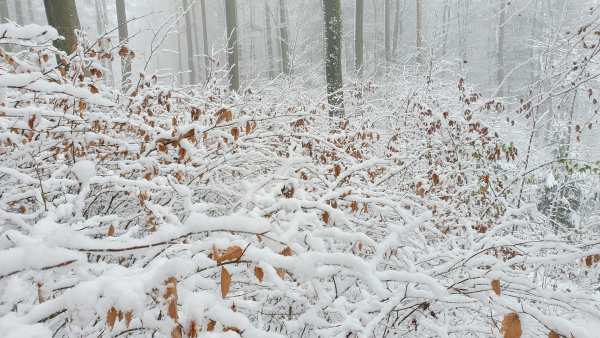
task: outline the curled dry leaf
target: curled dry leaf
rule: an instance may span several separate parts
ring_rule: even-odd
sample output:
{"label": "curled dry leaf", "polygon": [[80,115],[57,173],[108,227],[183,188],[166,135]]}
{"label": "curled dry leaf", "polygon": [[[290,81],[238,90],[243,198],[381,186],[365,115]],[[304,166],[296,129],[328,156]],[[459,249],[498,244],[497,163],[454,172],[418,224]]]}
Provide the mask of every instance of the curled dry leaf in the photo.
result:
{"label": "curled dry leaf", "polygon": [[292,256],[292,251],[288,246],[287,248],[280,252],[279,254],[285,256]]}
{"label": "curled dry leaf", "polygon": [[222,266],[221,283],[221,287],[222,297],[224,300],[229,292],[231,284],[231,276],[227,270],[223,267]]}
{"label": "curled dry leaf", "polygon": [[133,314],[133,310],[131,311],[130,311],[126,313],[125,314],[126,327],[129,328],[130,322],[131,324]]}
{"label": "curled dry leaf", "polygon": [[548,338],[560,338],[560,334],[559,336],[556,332],[553,331],[550,331],[548,335]]}
{"label": "curled dry leaf", "polygon": [[500,281],[498,280],[493,280],[491,283],[492,288],[495,293],[499,296],[501,295],[501,288]]}
{"label": "curled dry leaf", "polygon": [[231,246],[233,247],[229,247],[226,251],[217,261],[219,263],[230,260],[236,260],[242,257],[243,253],[243,250],[238,246]]}
{"label": "curled dry leaf", "polygon": [[177,289],[177,277],[171,277],[164,282],[167,287],[166,292],[164,296],[168,306],[168,316],[176,323],[178,323],[177,302],[178,298]]}
{"label": "curled dry leaf", "polygon": [[258,278],[260,283],[262,283],[264,277],[264,273],[261,267],[255,267],[254,271],[254,275]]}
{"label": "curled dry leaf", "polygon": [[519,317],[517,313],[510,313],[505,316],[502,322],[502,327],[500,333],[504,333],[504,338],[520,338],[522,334],[520,321]]}
{"label": "curled dry leaf", "polygon": [[115,231],[114,225],[111,224],[111,225],[108,232],[108,236],[111,237],[114,235]]}
{"label": "curled dry leaf", "polygon": [[91,93],[96,94],[100,93],[99,92],[99,90],[94,85],[90,85],[90,89]]}

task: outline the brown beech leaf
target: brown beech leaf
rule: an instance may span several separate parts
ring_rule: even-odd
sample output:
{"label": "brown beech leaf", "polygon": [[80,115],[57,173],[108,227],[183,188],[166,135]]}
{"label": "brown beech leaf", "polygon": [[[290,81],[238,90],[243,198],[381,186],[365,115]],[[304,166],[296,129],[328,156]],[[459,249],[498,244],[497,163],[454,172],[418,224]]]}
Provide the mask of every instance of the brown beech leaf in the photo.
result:
{"label": "brown beech leaf", "polygon": [[594,263],[598,263],[600,260],[600,255],[598,254],[597,254],[593,256],[593,261]]}
{"label": "brown beech leaf", "polygon": [[587,267],[588,265],[588,267],[592,266],[593,262],[593,256],[588,256],[585,261]]}
{"label": "brown beech leaf", "polygon": [[560,334],[559,336],[556,332],[553,331],[550,331],[548,335],[548,338],[560,338]]}
{"label": "brown beech leaf", "polygon": [[236,260],[242,257],[243,251],[239,246],[233,246],[228,248],[224,254],[222,255],[218,261],[220,263],[224,261],[232,260]]}
{"label": "brown beech leaf", "polygon": [[195,321],[193,320],[192,319],[189,330],[188,331],[188,338],[194,338],[196,337],[198,332]]}
{"label": "brown beech leaf", "polygon": [[434,173],[431,178],[432,182],[433,180],[434,185],[438,185],[440,182],[439,183],[439,178],[437,174]]}
{"label": "brown beech leaf", "polygon": [[94,85],[90,85],[90,89],[91,93],[96,94],[100,93],[99,92],[99,90]]}
{"label": "brown beech leaf", "polygon": [[227,270],[223,267],[222,266],[221,285],[222,298],[225,299],[227,295],[229,292],[231,284],[231,276]]}
{"label": "brown beech leaf", "polygon": [[278,275],[282,280],[286,278],[285,277],[286,272],[284,270],[276,269],[276,271]]}
{"label": "brown beech leaf", "polygon": [[167,287],[167,291],[163,297],[167,300],[168,310],[168,316],[176,323],[178,323],[177,303],[178,299],[177,288],[177,277],[171,277],[164,282]]}
{"label": "brown beech leaf", "polygon": [[264,273],[261,267],[255,267],[254,271],[254,275],[258,278],[260,283],[262,283],[264,277]]}
{"label": "brown beech leaf", "polygon": [[113,225],[111,223],[111,225],[108,232],[108,236],[111,237],[114,235],[115,231],[115,229]]}
{"label": "brown beech leaf", "polygon": [[322,218],[323,222],[327,224],[328,222],[329,224],[329,219],[330,217],[328,212],[324,212],[326,213],[323,213]]}
{"label": "brown beech leaf", "polygon": [[65,68],[63,67],[59,67],[59,71],[60,71],[62,77],[66,77],[67,74]]}
{"label": "brown beech leaf", "polygon": [[216,324],[216,322],[212,320],[211,320],[207,326],[207,331],[209,332],[213,331]]}
{"label": "brown beech leaf", "polygon": [[505,316],[502,322],[502,327],[500,333],[504,333],[504,338],[520,338],[522,334],[520,321],[519,317],[517,313],[510,313]]}
{"label": "brown beech leaf", "polygon": [[109,326],[110,326],[111,330],[113,329],[116,321],[117,316],[117,312],[115,308],[113,306],[108,312],[106,321]]}
{"label": "brown beech leaf", "polygon": [[498,280],[493,280],[491,283],[492,288],[495,293],[499,296],[501,295],[501,288],[500,281]]}
{"label": "brown beech leaf", "polygon": [[287,248],[280,252],[279,254],[285,256],[292,256],[292,251],[288,246]]}
{"label": "brown beech leaf", "polygon": [[39,283],[38,284],[38,300],[41,305],[43,303],[47,300],[43,297],[43,293],[42,288],[43,284]]}
{"label": "brown beech leaf", "polygon": [[126,313],[125,314],[126,327],[129,328],[130,322],[131,324],[133,314],[133,310],[131,311],[130,311]]}
{"label": "brown beech leaf", "polygon": [[171,338],[182,338],[182,331],[180,326],[177,326],[171,333]]}

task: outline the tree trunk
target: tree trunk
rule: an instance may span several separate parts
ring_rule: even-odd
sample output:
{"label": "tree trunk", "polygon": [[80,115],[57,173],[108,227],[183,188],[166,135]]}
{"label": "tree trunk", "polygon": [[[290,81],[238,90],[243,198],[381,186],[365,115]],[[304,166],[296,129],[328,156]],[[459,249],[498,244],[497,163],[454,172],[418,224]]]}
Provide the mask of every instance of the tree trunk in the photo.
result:
{"label": "tree trunk", "polygon": [[343,87],[342,70],[341,56],[342,50],[342,19],[341,0],[323,0],[324,8],[324,18],[326,42],[326,73],[327,83],[328,101],[331,107],[329,114],[332,117],[336,117],[340,118],[344,117],[344,103],[342,87]]}
{"label": "tree trunk", "polygon": [[[107,5],[106,0],[101,0],[102,2],[102,17],[103,33],[106,33],[108,24],[108,16],[107,18],[108,9]],[[110,82],[108,83],[113,83],[114,86],[114,80],[115,81],[114,77],[114,73],[112,63],[112,59],[108,58],[110,59],[105,59],[107,63],[110,74]]]}
{"label": "tree trunk", "polygon": [[225,0],[226,18],[228,42],[228,60],[230,89],[234,91],[239,91],[240,86],[239,73],[239,62],[238,41],[236,0]]}
{"label": "tree trunk", "polygon": [[28,7],[28,11],[29,23],[34,23],[35,21],[33,7],[32,0],[27,0]]}
{"label": "tree trunk", "polygon": [[14,3],[15,5],[16,23],[21,26],[25,25],[24,24],[24,19],[22,5],[21,0],[17,0]]}
{"label": "tree trunk", "polygon": [[396,0],[395,19],[393,38],[393,45],[391,53],[394,58],[395,55],[397,46],[401,27],[400,18],[400,0]]}
{"label": "tree trunk", "polygon": [[[119,38],[121,43],[127,41],[128,37],[128,28],[126,15],[125,0],[116,0],[116,6],[118,26]],[[128,55],[121,58],[122,70],[122,85],[124,89],[128,86],[129,81],[130,83],[131,67],[131,63]]]}
{"label": "tree trunk", "polygon": [[183,64],[182,53],[181,38],[181,34],[178,29],[177,36],[177,41],[178,61],[178,83],[180,87],[183,83]]}
{"label": "tree trunk", "polygon": [[188,68],[190,72],[189,77],[189,84],[191,85],[195,83],[195,71],[193,59],[193,54],[194,56],[193,50],[192,29],[191,18],[191,14],[187,4],[187,0],[183,0],[184,11],[187,11],[185,15],[186,32],[188,63]]}
{"label": "tree trunk", "polygon": [[80,28],[80,23],[75,2],[75,0],[44,0],[44,3],[48,25],[55,27],[60,35],[64,37],[64,40],[54,40],[54,46],[58,49],[70,53],[74,44],[76,44],[77,40],[74,30]]}
{"label": "tree trunk", "polygon": [[386,61],[389,61],[390,57],[390,14],[391,0],[385,0],[384,21],[384,25],[385,53],[385,57]]}
{"label": "tree trunk", "polygon": [[10,17],[8,7],[7,0],[0,0],[0,23],[5,24],[3,23],[7,23]]}
{"label": "tree trunk", "polygon": [[417,63],[421,65],[423,61],[422,56],[422,4],[422,0],[417,0]]}
{"label": "tree trunk", "polygon": [[363,74],[363,67],[364,45],[363,37],[364,15],[364,0],[356,0],[355,29],[355,69],[360,78]]}
{"label": "tree trunk", "polygon": [[[500,9],[499,30],[498,35],[497,58],[497,82],[499,86],[501,85],[504,80],[504,49],[505,31],[504,27],[505,23],[506,5],[506,0],[500,0]],[[500,97],[504,96],[503,89],[503,85],[498,92]]]}
{"label": "tree trunk", "polygon": [[210,70],[210,64],[208,46],[207,22],[206,17],[206,13],[205,0],[201,0],[202,20],[203,29],[202,27],[203,35],[203,45],[205,57],[205,66],[206,76],[207,78]]}
{"label": "tree trunk", "polygon": [[275,75],[273,60],[273,47],[272,40],[271,17],[271,12],[267,1],[265,1],[265,22],[267,53],[268,69],[268,73],[269,79],[274,79]]}
{"label": "tree trunk", "polygon": [[279,8],[280,30],[280,44],[282,59],[282,68],[283,72],[287,75],[291,75],[291,68],[289,50],[289,37],[287,25],[287,20],[285,0],[279,0]]}
{"label": "tree trunk", "polygon": [[198,18],[196,15],[196,10],[198,3],[197,1],[192,4],[191,9],[191,13],[193,20],[192,26],[193,38],[193,43],[194,47],[193,49],[194,55],[193,60],[194,68],[196,71],[196,76],[194,79],[194,83],[196,83],[199,77],[198,74],[200,67],[197,61],[197,56],[200,55],[200,41],[198,37]]}

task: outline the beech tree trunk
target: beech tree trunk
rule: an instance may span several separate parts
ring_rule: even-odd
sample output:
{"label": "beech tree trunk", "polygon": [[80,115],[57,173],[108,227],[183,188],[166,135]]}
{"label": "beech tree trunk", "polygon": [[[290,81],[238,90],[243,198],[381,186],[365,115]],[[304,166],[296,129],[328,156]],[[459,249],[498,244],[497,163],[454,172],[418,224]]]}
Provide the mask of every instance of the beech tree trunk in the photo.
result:
{"label": "beech tree trunk", "polygon": [[324,20],[326,44],[326,71],[328,102],[331,107],[329,113],[330,117],[336,117],[341,118],[345,116],[344,108],[342,68],[341,56],[342,50],[342,19],[341,0],[323,0],[324,8]]}
{"label": "beech tree trunk", "polygon": [[70,53],[74,44],[76,44],[77,40],[74,30],[81,27],[76,7],[75,0],[44,0],[44,4],[46,13],[47,20],[49,25],[57,29],[58,33],[66,39],[64,40],[54,40],[54,46],[58,49]]}
{"label": "beech tree trunk", "polygon": [[355,69],[358,75],[361,76],[363,75],[363,67],[364,45],[363,41],[364,7],[364,0],[356,0],[355,29]]}
{"label": "beech tree trunk", "polygon": [[[116,0],[116,5],[118,26],[119,38],[121,43],[125,42],[128,38],[128,28],[126,15],[125,0]],[[124,56],[126,57],[121,57],[122,71],[122,84],[125,89],[130,81],[131,69],[131,64],[129,56]]]}
{"label": "beech tree trunk", "polygon": [[422,58],[422,6],[422,0],[417,0],[417,62],[418,64],[422,64],[423,59]]}
{"label": "beech tree trunk", "polygon": [[28,10],[29,23],[34,23],[35,20],[34,15],[32,0],[27,0]]}
{"label": "beech tree trunk", "polygon": [[188,60],[188,69],[190,70],[189,79],[189,84],[191,85],[195,83],[196,76],[195,71],[193,57],[194,59],[192,32],[191,15],[190,10],[188,10],[187,0],[183,0],[184,11],[187,11],[185,15],[186,33],[187,50]]}
{"label": "beech tree trunk", "polygon": [[282,68],[283,72],[287,75],[291,75],[291,68],[289,50],[289,37],[287,25],[287,20],[285,0],[279,0],[280,36],[280,44],[282,59]]}
{"label": "beech tree trunk", "polygon": [[[505,75],[504,72],[504,52],[505,30],[504,26],[505,24],[506,4],[506,0],[500,0],[500,9],[499,30],[498,34],[497,57],[497,82],[499,86],[504,80]],[[504,96],[502,85],[498,93],[499,96]]]}
{"label": "beech tree trunk", "polygon": [[16,23],[21,26],[24,25],[24,21],[22,4],[21,1],[23,0],[17,0],[14,3],[15,5]]}
{"label": "beech tree trunk", "polygon": [[390,24],[391,0],[385,0],[384,19],[384,29],[385,57],[386,61],[389,61],[390,57]]}
{"label": "beech tree trunk", "polygon": [[265,1],[265,20],[266,40],[268,64],[268,73],[269,79],[275,78],[275,73],[274,69],[273,56],[272,32],[271,25],[271,15],[270,8],[267,1]]}
{"label": "beech tree trunk", "polygon": [[8,7],[7,0],[0,0],[0,23],[5,24],[3,23],[7,23],[10,17]]}
{"label": "beech tree trunk", "polygon": [[203,35],[203,45],[205,57],[205,65],[206,77],[208,77],[210,70],[210,62],[209,58],[208,41],[207,26],[206,13],[205,0],[201,0],[202,20],[203,29],[202,27]]}
{"label": "beech tree trunk", "polygon": [[393,36],[393,43],[391,53],[393,58],[395,55],[399,39],[399,36],[401,33],[400,10],[401,12],[400,5],[400,0],[396,0],[395,9],[395,20]]}
{"label": "beech tree trunk", "polygon": [[194,84],[200,79],[198,74],[201,67],[198,63],[197,56],[200,55],[200,41],[198,35],[198,18],[196,14],[196,8],[199,6],[197,1],[192,4],[191,9],[191,14],[193,19],[192,23],[193,43],[193,54],[194,52],[193,59],[194,68],[196,71],[196,76],[194,79]]}
{"label": "beech tree trunk", "polygon": [[236,0],[225,0],[226,18],[228,42],[228,56],[229,78],[230,83],[229,86],[232,91],[239,91],[240,86],[239,73],[239,60],[238,43],[237,20]]}

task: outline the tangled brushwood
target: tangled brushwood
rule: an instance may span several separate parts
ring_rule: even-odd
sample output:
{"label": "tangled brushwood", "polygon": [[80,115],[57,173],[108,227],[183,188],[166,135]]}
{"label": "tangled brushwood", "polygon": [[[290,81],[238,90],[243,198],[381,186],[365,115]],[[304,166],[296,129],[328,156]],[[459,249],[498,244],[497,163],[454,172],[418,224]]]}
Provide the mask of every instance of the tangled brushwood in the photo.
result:
{"label": "tangled brushwood", "polygon": [[[4,337],[372,337],[593,337],[576,322],[600,315],[594,292],[598,281],[600,253],[596,233],[554,233],[529,221],[536,206],[517,202],[512,168],[519,150],[478,119],[478,114],[495,112],[503,106],[470,90],[465,82],[422,81],[420,90],[388,100],[393,109],[364,104],[364,98],[381,90],[375,85],[355,85],[347,102],[347,120],[330,120],[326,106],[291,82],[279,88],[230,93],[216,77],[201,86],[175,90],[162,84],[158,75],[144,74],[126,93],[107,85],[100,59],[132,52],[109,41],[92,42],[82,33],[70,56],[51,47],[58,34],[52,27],[0,25],[13,50],[1,49],[0,170],[0,329]],[[453,87],[452,98],[439,94]]]}

